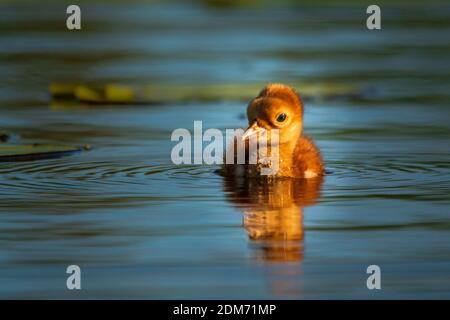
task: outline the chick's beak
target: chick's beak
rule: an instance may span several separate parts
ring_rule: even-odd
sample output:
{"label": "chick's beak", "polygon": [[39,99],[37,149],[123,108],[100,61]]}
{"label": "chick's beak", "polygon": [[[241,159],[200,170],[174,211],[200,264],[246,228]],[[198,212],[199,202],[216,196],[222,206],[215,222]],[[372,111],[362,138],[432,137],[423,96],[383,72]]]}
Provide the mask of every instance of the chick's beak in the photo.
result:
{"label": "chick's beak", "polygon": [[259,127],[255,121],[253,124],[252,124],[247,128],[242,136],[242,140],[244,141],[249,137],[257,134],[263,130],[263,128]]}

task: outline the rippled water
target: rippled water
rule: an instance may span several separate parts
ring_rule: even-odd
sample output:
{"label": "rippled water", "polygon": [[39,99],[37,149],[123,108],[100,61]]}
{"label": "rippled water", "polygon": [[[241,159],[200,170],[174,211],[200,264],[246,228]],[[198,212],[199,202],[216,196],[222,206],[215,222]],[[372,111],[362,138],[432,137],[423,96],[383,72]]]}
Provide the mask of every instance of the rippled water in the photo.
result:
{"label": "rippled water", "polygon": [[[11,143],[57,143],[93,146],[92,150],[57,159],[25,162],[0,163],[0,297],[10,298],[450,298],[450,163],[449,52],[450,7],[383,8],[383,31],[365,30],[365,7],[245,7],[216,8],[194,3],[158,5],[83,5],[83,32],[64,31],[64,5],[0,5],[0,130],[11,135]],[[166,105],[61,107],[50,102],[46,89],[51,81],[144,83],[153,82],[184,83],[301,81],[320,83],[329,81],[357,85],[362,91],[357,97],[306,100],[305,127],[323,152],[329,174],[321,182],[283,181],[269,184],[258,181],[228,181],[215,173],[217,166],[175,165],[170,161],[170,134],[175,127],[193,129],[193,120],[203,120],[203,128],[232,128],[245,126],[245,101],[180,102]],[[65,268],[72,263],[82,268],[82,291],[67,291]],[[371,291],[366,288],[366,268],[373,263],[382,269],[382,291]]]}

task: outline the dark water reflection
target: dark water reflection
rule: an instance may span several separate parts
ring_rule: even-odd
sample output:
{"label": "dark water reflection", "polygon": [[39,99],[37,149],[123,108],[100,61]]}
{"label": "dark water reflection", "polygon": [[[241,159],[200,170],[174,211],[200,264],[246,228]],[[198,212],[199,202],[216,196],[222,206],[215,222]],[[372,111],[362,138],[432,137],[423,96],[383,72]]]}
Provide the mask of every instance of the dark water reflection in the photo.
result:
{"label": "dark water reflection", "polygon": [[[233,7],[222,9],[195,2],[144,4],[83,4],[83,32],[67,32],[64,25],[65,4],[0,4],[0,132],[9,134],[11,143],[90,144],[93,150],[58,159],[0,164],[0,296],[7,298],[198,298],[450,298],[450,163],[449,52],[450,8],[444,4],[433,6],[383,6],[383,29],[374,33],[365,29],[365,6],[256,6]],[[47,86],[53,82],[146,84],[151,83],[183,83],[302,82],[322,85],[335,83],[361,87],[359,94],[332,99],[318,96],[308,100],[305,109],[305,132],[313,137],[323,153],[327,168],[333,172],[320,181],[228,181],[215,173],[216,166],[176,166],[170,161],[171,133],[175,128],[193,129],[193,120],[203,120],[203,128],[235,128],[245,126],[245,101],[181,102],[169,105],[69,106],[52,103]],[[76,292],[66,290],[66,268],[71,263],[82,267],[82,291]],[[377,292],[366,290],[366,268],[373,263],[382,268],[382,290]]]}

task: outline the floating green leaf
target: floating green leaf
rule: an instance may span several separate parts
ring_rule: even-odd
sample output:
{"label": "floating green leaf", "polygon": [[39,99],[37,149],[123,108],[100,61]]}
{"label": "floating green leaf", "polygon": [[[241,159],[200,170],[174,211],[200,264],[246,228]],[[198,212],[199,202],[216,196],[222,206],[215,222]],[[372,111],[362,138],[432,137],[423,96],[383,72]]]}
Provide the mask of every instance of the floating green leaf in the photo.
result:
{"label": "floating green leaf", "polygon": [[31,144],[29,145],[0,145],[0,162],[15,161],[26,161],[44,159],[57,158],[66,155],[72,154],[79,151],[91,149],[89,145],[81,147],[62,145],[36,144]]}
{"label": "floating green leaf", "polygon": [[[142,86],[134,86],[115,84],[109,84],[101,86],[97,85],[91,85],[54,83],[50,85],[50,92],[53,98],[62,101],[69,99],[79,102],[97,104],[138,104],[161,103],[177,103],[187,101],[209,101],[232,100],[248,100],[255,96],[264,86],[264,84],[208,84],[204,85],[154,84]],[[297,83],[288,83],[298,89],[303,98],[309,98],[311,97],[324,99],[333,97],[353,97],[360,94],[361,89],[353,85],[338,83],[321,83],[317,84]]]}

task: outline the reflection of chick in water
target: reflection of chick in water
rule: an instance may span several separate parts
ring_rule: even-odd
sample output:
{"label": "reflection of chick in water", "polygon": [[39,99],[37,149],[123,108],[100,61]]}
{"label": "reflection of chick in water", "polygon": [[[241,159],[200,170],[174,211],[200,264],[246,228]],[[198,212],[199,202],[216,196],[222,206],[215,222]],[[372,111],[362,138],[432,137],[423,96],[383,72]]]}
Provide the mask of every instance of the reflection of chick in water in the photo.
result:
{"label": "reflection of chick in water", "polygon": [[231,202],[244,211],[243,225],[253,243],[257,245],[257,257],[269,262],[292,261],[301,261],[303,257],[303,241],[304,236],[303,219],[303,207],[315,203],[320,194],[320,190],[322,182],[322,177],[307,179],[261,179],[225,177],[225,190]]}

